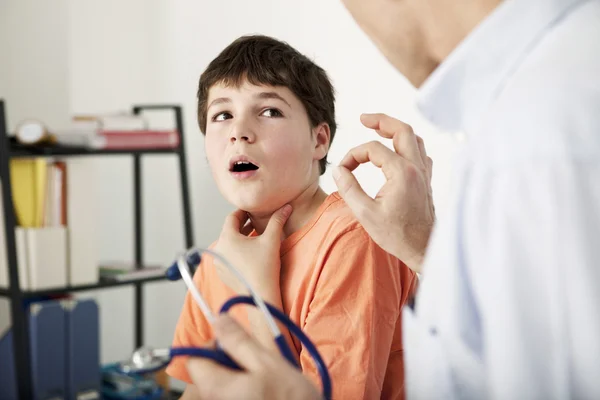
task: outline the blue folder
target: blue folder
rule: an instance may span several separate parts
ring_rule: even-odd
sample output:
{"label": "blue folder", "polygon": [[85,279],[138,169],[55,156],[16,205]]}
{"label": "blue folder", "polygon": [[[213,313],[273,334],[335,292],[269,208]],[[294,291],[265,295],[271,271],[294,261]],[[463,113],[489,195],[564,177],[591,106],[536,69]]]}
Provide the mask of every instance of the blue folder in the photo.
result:
{"label": "blue folder", "polygon": [[[99,312],[97,303],[93,300],[80,300],[78,301],[46,301],[34,303],[29,306],[30,348],[33,398],[37,400],[82,399],[101,399],[101,380],[99,324]],[[10,328],[0,339],[0,400],[17,400],[13,347],[13,333]]]}
{"label": "blue folder", "polygon": [[8,330],[0,339],[0,399],[7,400],[17,400],[16,376],[14,364],[13,346],[12,339],[13,335],[12,330]]}
{"label": "blue folder", "polygon": [[31,305],[29,314],[32,376],[33,384],[33,395],[35,400],[66,399],[66,348],[65,344],[66,314],[61,301],[47,301]]}
{"label": "blue folder", "polygon": [[101,379],[99,339],[99,312],[97,303],[90,299],[70,303],[66,308],[66,339],[68,359],[67,365],[66,384],[68,393],[66,397],[69,400],[101,398]]}

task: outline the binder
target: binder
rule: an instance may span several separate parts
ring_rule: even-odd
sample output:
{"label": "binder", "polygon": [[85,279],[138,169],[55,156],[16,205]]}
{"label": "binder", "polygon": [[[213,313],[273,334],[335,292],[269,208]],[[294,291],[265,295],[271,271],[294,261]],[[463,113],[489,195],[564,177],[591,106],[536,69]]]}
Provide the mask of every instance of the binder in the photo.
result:
{"label": "binder", "polygon": [[[29,275],[29,290],[36,290],[47,289],[57,287],[64,287],[67,283],[67,236],[65,227],[46,227],[42,228],[29,228],[24,230],[26,238],[27,268]],[[19,266],[23,265],[19,260]]]}
{"label": "binder", "polygon": [[26,228],[16,227],[15,230],[15,247],[17,258],[18,269],[19,279],[19,283],[21,290],[30,290],[30,282],[29,278],[30,274],[28,263],[27,245]]}
{"label": "binder", "polygon": [[97,302],[90,299],[77,301],[64,301],[66,313],[66,331],[67,369],[66,380],[67,400],[99,399],[101,395],[101,385],[99,333],[99,312]]}
{"label": "binder", "polygon": [[98,254],[96,212],[96,196],[94,184],[97,182],[95,172],[96,163],[92,159],[68,159],[66,163],[66,199],[68,234],[68,263],[69,267],[67,280],[70,285],[81,285],[98,283]]}
{"label": "binder", "polygon": [[16,391],[16,381],[12,338],[10,306],[10,301],[4,298],[0,298],[0,399],[13,400],[17,400]]}
{"label": "binder", "polygon": [[[44,158],[10,160],[10,168],[13,196],[18,225],[15,232],[20,284],[22,290],[37,290],[57,287],[93,284],[98,282],[98,246],[96,238],[96,195],[93,184],[97,181],[95,175],[95,164],[93,160],[72,159],[48,163]],[[7,287],[9,279],[4,232],[0,232],[0,287]],[[1,226],[4,226],[3,210],[0,214]]]}
{"label": "binder", "polygon": [[16,159],[10,160],[11,186],[12,186],[13,198],[18,224],[24,227],[40,227],[43,223],[47,165],[46,160],[41,157],[36,159]]}
{"label": "binder", "polygon": [[29,316],[30,332],[31,365],[33,386],[32,388],[34,400],[57,400],[66,398],[66,334],[66,313],[60,301],[46,301],[38,303],[31,304]]}
{"label": "binder", "polygon": [[10,303],[7,299],[0,299],[0,399],[7,400],[17,400],[16,372],[15,369],[13,349],[13,336],[11,326]]}
{"label": "binder", "polygon": [[3,198],[1,188],[2,190],[2,182],[0,182],[0,287],[5,288],[9,286],[8,265],[8,256],[6,243],[4,211],[3,204]]}
{"label": "binder", "polygon": [[13,334],[12,330],[8,330],[3,334],[0,333],[0,399],[7,400],[17,400],[16,373],[15,369],[12,338]]}

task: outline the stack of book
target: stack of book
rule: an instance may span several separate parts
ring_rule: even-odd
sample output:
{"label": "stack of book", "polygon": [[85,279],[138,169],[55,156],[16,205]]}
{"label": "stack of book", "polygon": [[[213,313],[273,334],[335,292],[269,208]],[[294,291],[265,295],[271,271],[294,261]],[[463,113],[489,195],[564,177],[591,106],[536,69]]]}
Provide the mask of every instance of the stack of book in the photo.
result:
{"label": "stack of book", "polygon": [[100,281],[111,282],[122,282],[164,276],[166,272],[166,268],[161,266],[147,266],[138,268],[135,264],[116,262],[109,263],[103,263],[99,268]]}
{"label": "stack of book", "polygon": [[26,145],[36,144],[41,141],[50,142],[63,146],[93,149],[98,150],[127,150],[150,149],[168,149],[177,148],[180,143],[180,136],[176,129],[155,129],[149,127],[149,123],[144,117],[127,113],[113,113],[104,115],[77,115],[73,117],[71,123],[64,129],[50,129],[38,121],[33,119],[22,121],[17,128],[16,137],[19,142]]}

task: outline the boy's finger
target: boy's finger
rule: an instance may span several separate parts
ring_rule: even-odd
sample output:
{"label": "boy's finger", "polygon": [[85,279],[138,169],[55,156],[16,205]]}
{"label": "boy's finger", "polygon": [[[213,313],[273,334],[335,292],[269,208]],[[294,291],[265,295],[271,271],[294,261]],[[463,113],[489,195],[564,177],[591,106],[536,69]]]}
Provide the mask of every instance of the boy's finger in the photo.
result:
{"label": "boy's finger", "polygon": [[234,320],[230,317],[226,315],[218,315],[213,326],[218,341],[222,349],[239,365],[244,369],[250,371],[254,371],[261,368],[262,360],[261,354],[267,351],[253,338]]}
{"label": "boy's finger", "polygon": [[350,208],[360,222],[363,217],[374,205],[374,200],[367,195],[362,188],[354,176],[349,170],[342,166],[338,166],[333,172],[333,176],[338,189],[339,194]]}
{"label": "boy's finger", "polygon": [[277,240],[281,237],[281,233],[286,222],[291,214],[292,210],[292,205],[287,204],[275,212],[271,217],[263,234],[267,234],[268,235],[275,240]]}
{"label": "boy's finger", "polygon": [[238,233],[239,233],[249,217],[247,212],[239,209],[229,214],[226,218],[224,226],[224,229],[230,229]]}

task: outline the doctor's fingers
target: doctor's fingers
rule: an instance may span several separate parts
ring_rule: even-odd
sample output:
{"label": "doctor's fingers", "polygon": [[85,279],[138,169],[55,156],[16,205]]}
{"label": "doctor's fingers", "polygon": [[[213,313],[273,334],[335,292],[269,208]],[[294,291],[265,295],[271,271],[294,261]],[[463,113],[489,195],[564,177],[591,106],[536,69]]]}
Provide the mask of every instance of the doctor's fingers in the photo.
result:
{"label": "doctor's fingers", "polygon": [[216,320],[213,326],[217,338],[223,350],[242,368],[248,371],[254,371],[259,370],[264,367],[265,359],[269,354],[267,350],[262,346],[241,327],[237,322],[227,315],[219,315]]}
{"label": "doctor's fingers", "polygon": [[399,120],[384,114],[362,114],[361,121],[365,127],[375,130],[380,136],[388,139],[392,139],[395,152],[409,160],[419,165],[424,165],[424,161],[421,156],[419,145],[417,141],[417,136],[414,132],[411,126]]}
{"label": "doctor's fingers", "polygon": [[427,154],[424,142],[422,138],[416,134],[416,138],[419,149],[420,154],[423,165],[427,173],[428,181],[431,182],[432,176],[433,161]]}
{"label": "doctor's fingers", "polygon": [[375,201],[365,193],[356,178],[348,169],[343,166],[338,166],[333,172],[334,179],[338,189],[338,192],[360,222],[363,223],[362,220],[366,212],[373,209]]}
{"label": "doctor's fingers", "polygon": [[344,157],[340,163],[340,165],[352,171],[362,164],[369,162],[382,169],[385,176],[388,180],[393,178],[402,174],[402,169],[406,162],[402,157],[394,152],[378,141],[372,141],[358,146],[350,150]]}
{"label": "doctor's fingers", "polygon": [[239,393],[234,393],[232,388],[231,392],[225,389],[236,385],[239,380],[244,377],[242,373],[223,366],[216,362],[208,358],[190,357],[187,362],[187,369],[190,377],[195,386],[197,393],[199,399],[206,400],[233,400],[239,398]]}

